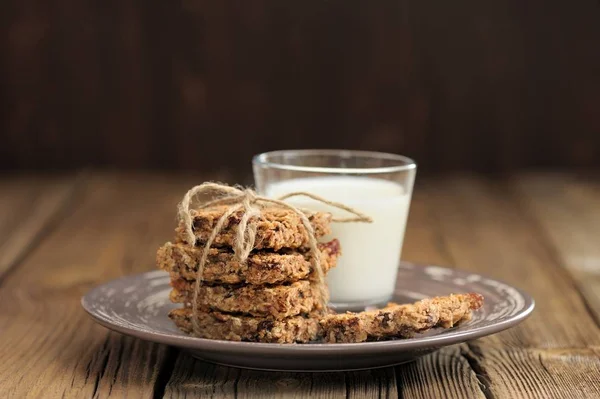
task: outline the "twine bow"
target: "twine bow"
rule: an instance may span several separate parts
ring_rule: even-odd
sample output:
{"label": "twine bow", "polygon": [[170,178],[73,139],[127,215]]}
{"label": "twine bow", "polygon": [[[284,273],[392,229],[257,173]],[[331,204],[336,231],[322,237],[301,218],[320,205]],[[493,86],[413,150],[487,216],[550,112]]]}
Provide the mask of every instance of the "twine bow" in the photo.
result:
{"label": "twine bow", "polygon": [[240,210],[244,211],[235,232],[233,250],[236,257],[240,262],[246,262],[250,252],[254,249],[257,225],[257,217],[261,215],[261,210],[267,206],[273,206],[289,210],[296,214],[300,219],[307,233],[311,261],[313,268],[317,273],[318,286],[320,293],[321,309],[325,310],[327,305],[327,291],[321,261],[321,254],[318,248],[314,230],[307,215],[308,211],[299,209],[283,200],[293,197],[304,196],[325,204],[351,213],[355,217],[341,218],[332,218],[332,222],[363,222],[372,223],[372,218],[352,208],[340,203],[327,200],[317,195],[306,192],[293,192],[276,199],[259,196],[253,189],[234,187],[222,184],[207,182],[192,188],[186,193],[179,205],[179,219],[184,222],[186,239],[189,245],[194,246],[196,239],[193,229],[193,219],[190,208],[194,199],[200,194],[211,194],[216,195],[217,199],[206,201],[196,206],[196,209],[203,209],[215,206],[225,205],[229,206],[217,222],[210,235],[206,241],[198,267],[192,304],[193,314],[192,322],[194,335],[198,336],[199,326],[197,314],[198,310],[198,299],[204,268],[211,246],[230,216]]}

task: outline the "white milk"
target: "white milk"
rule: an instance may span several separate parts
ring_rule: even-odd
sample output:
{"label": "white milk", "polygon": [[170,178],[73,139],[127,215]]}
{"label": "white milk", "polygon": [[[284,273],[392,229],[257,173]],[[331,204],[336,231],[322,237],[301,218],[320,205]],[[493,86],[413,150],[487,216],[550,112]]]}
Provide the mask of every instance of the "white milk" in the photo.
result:
{"label": "white milk", "polygon": [[[352,207],[373,218],[373,223],[332,223],[332,234],[324,239],[339,238],[341,245],[342,255],[339,260],[337,267],[330,271],[327,278],[332,304],[375,303],[389,300],[393,294],[410,203],[410,193],[406,193],[401,185],[387,180],[363,177],[341,176],[293,179],[272,184],[266,187],[266,195],[275,198],[294,191],[306,191]],[[332,212],[335,218],[353,216],[345,212],[304,197],[294,197],[285,200],[296,206],[313,210]]]}

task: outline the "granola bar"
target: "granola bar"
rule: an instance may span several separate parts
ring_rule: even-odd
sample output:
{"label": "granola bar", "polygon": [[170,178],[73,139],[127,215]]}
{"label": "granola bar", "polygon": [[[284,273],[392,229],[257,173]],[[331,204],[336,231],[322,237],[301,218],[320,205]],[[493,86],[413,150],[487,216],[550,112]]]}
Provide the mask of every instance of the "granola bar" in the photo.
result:
{"label": "granola bar", "polygon": [[[203,271],[203,281],[209,283],[237,284],[244,283],[257,285],[289,283],[304,279],[315,280],[316,273],[312,268],[309,253],[286,250],[278,253],[265,251],[253,252],[245,262],[239,262],[231,251],[221,248],[211,248]],[[167,243],[157,251],[157,264],[159,268],[169,272],[173,278],[183,278],[187,280],[195,280],[203,249],[193,248],[185,244],[177,244]],[[327,243],[319,244],[322,268],[325,273],[336,264],[340,251],[339,240],[333,240]]]}
{"label": "granola bar", "polygon": [[[278,208],[264,208],[259,217],[250,220],[256,221],[256,236],[255,249],[272,249],[277,251],[283,248],[300,248],[308,246],[308,235],[298,215],[290,210]],[[224,206],[218,206],[200,210],[192,210],[193,228],[196,238],[195,245],[199,246],[206,242],[220,218],[228,207]],[[235,232],[243,214],[241,210],[229,216],[223,229],[216,237],[213,244],[214,247],[232,247],[235,241]],[[313,227],[316,239],[330,233],[331,213],[315,213],[307,217]],[[181,242],[186,242],[185,227],[181,221],[176,230],[177,239]]]}
{"label": "granola bar", "polygon": [[470,320],[472,311],[480,308],[483,303],[483,297],[478,294],[470,293],[425,299],[412,304],[389,304],[386,308],[358,313],[349,313],[326,316],[320,322],[324,341],[332,343],[340,343],[363,342],[369,340],[375,340],[412,337],[416,333],[422,332],[435,327],[449,328],[465,320]]}
{"label": "granola bar", "polygon": [[[279,319],[313,311],[321,308],[320,294],[316,284],[312,284],[306,280],[301,280],[288,285],[268,286],[260,286],[246,285],[237,287],[219,285],[215,286],[201,285],[198,297],[198,306],[206,307],[223,312],[236,313],[241,313],[259,317],[267,317]],[[178,279],[170,281],[173,288],[170,295],[171,302],[190,304],[193,299],[195,283],[184,279]]]}
{"label": "granola bar", "polygon": [[[198,319],[200,327],[199,336],[203,338],[236,341],[243,341],[273,343],[305,343],[315,340],[318,334],[318,318],[299,315],[279,320],[226,314],[214,311],[198,311]],[[187,333],[192,333],[192,311],[189,307],[171,310],[169,316],[180,329]]]}

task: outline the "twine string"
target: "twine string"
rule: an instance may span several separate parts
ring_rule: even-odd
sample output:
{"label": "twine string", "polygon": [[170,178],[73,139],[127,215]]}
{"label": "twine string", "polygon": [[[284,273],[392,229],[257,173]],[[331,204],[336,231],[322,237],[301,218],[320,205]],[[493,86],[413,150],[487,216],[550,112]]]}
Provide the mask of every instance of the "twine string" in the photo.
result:
{"label": "twine string", "polygon": [[257,221],[263,208],[269,205],[289,210],[298,216],[307,234],[312,268],[316,271],[321,309],[325,310],[327,306],[328,294],[325,282],[325,278],[321,263],[321,256],[313,227],[305,211],[283,201],[292,197],[304,196],[325,204],[345,211],[355,216],[344,218],[333,218],[332,221],[341,223],[360,222],[372,223],[371,218],[355,209],[343,204],[329,200],[308,192],[293,192],[276,199],[260,196],[250,188],[239,188],[217,183],[207,182],[192,188],[185,194],[179,205],[178,215],[185,227],[185,237],[188,244],[192,246],[196,244],[191,206],[199,194],[216,194],[217,198],[202,202],[195,207],[199,209],[204,209],[209,207],[223,205],[229,206],[217,222],[206,241],[198,267],[194,289],[192,308],[193,314],[192,323],[194,335],[198,336],[200,328],[198,320],[198,302],[203,276],[204,269],[210,249],[217,236],[223,229],[230,216],[243,209],[243,213],[236,229],[233,250],[237,260],[241,262],[246,262],[250,252],[254,249],[257,229]]}

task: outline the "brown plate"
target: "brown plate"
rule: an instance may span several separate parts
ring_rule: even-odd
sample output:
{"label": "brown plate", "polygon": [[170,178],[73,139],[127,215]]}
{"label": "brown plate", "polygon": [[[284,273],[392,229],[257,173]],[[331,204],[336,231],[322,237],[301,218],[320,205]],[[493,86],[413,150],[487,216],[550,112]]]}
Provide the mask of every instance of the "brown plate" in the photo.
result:
{"label": "brown plate", "polygon": [[82,298],[82,306],[97,322],[115,331],[150,341],[172,345],[188,350],[193,356],[210,362],[237,367],[267,370],[312,371],[355,370],[388,366],[408,362],[442,347],[493,334],[511,327],[523,321],[534,309],[534,300],[521,290],[496,280],[476,274],[434,266],[423,266],[402,262],[399,271],[399,282],[395,302],[413,302],[427,297],[465,292],[476,292],[482,294],[485,299],[483,308],[475,312],[471,321],[447,330],[435,330],[410,339],[350,344],[270,344],[201,339],[188,336],[178,330],[167,316],[168,312],[178,305],[169,303],[168,294],[170,290],[168,273],[155,271],[114,280],[92,290]]}

